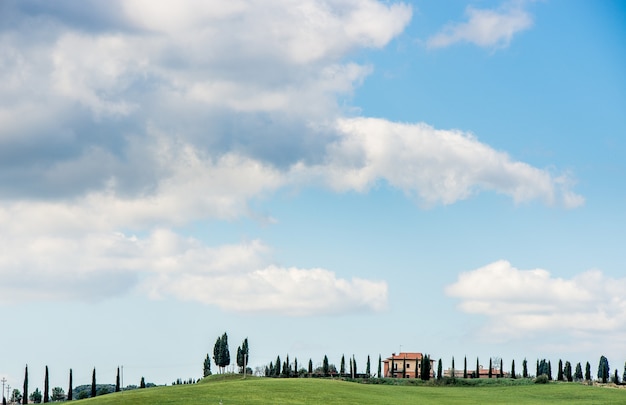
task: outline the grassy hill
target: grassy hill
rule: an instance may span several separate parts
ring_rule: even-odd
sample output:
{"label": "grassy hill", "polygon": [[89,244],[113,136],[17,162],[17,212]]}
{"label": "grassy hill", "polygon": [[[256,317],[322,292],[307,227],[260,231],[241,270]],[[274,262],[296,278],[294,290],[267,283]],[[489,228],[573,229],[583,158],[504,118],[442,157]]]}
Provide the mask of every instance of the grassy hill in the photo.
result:
{"label": "grassy hill", "polygon": [[575,404],[626,404],[626,390],[590,386],[573,383],[560,383],[520,385],[511,386],[494,384],[474,387],[444,386],[404,386],[359,384],[337,380],[317,379],[283,379],[253,378],[249,377],[244,380],[239,376],[218,376],[194,385],[183,385],[136,390],[106,395],[80,401],[88,405],[127,404],[131,405],[166,404],[179,405],[210,404],[234,405],[251,404],[355,404],[463,404]]}

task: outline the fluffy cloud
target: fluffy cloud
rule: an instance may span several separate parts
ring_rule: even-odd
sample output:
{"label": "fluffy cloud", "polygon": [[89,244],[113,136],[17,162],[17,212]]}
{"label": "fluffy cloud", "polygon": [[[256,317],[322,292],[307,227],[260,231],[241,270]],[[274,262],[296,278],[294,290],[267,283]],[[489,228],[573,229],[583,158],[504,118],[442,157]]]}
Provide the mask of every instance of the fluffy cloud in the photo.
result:
{"label": "fluffy cloud", "polygon": [[488,320],[485,330],[492,338],[520,338],[532,336],[542,332],[558,332],[564,335],[568,332],[570,336],[586,336],[609,332],[618,333],[626,331],[626,299],[623,293],[626,288],[626,278],[614,279],[604,276],[600,271],[594,270],[585,272],[568,279],[554,277],[547,271],[542,269],[526,270],[515,269],[508,261],[499,261],[481,268],[460,274],[457,281],[446,288],[446,294],[461,300],[459,307],[463,312],[487,316]]}
{"label": "fluffy cloud", "polygon": [[498,10],[478,9],[468,6],[466,10],[468,21],[461,23],[452,23],[446,26],[438,33],[427,40],[427,47],[436,48],[446,47],[459,42],[468,42],[481,47],[507,47],[515,34],[531,27],[533,23],[532,16],[521,7],[520,2],[506,4]]}
{"label": "fluffy cloud", "polygon": [[427,205],[438,203],[449,204],[464,199],[481,190],[492,190],[512,197],[516,203],[539,199],[548,204],[556,203],[568,207],[576,207],[585,200],[568,189],[567,178],[563,176],[554,177],[548,172],[511,159],[506,153],[497,151],[480,142],[470,134],[449,130],[438,130],[425,124],[405,124],[370,118],[355,118],[338,120],[337,129],[342,136],[339,141],[329,146],[326,165],[319,168],[324,180],[337,190],[351,189],[365,191],[379,180],[384,180],[409,194],[416,195]]}

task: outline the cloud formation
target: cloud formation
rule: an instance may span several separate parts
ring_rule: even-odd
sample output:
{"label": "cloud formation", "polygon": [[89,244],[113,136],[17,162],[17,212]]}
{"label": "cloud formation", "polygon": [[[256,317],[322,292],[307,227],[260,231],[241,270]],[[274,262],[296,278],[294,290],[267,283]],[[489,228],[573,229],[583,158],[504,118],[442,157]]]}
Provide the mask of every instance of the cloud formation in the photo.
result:
{"label": "cloud formation", "polygon": [[522,4],[518,2],[510,2],[505,4],[497,10],[485,9],[478,9],[471,6],[466,7],[467,22],[447,24],[440,32],[428,38],[426,43],[429,48],[440,48],[447,47],[460,42],[467,42],[481,47],[492,48],[507,48],[514,35],[531,27],[533,23],[532,16],[522,8]]}
{"label": "cloud formation", "polygon": [[484,328],[486,335],[496,339],[518,339],[546,332],[558,332],[562,335],[575,336],[591,336],[608,332],[617,333],[626,331],[626,278],[614,279],[605,276],[599,270],[591,270],[567,279],[552,276],[548,271],[542,269],[520,270],[512,266],[509,262],[502,260],[472,271],[461,273],[456,282],[446,287],[445,291],[448,296],[460,299],[459,309],[467,313],[487,316],[488,321]]}

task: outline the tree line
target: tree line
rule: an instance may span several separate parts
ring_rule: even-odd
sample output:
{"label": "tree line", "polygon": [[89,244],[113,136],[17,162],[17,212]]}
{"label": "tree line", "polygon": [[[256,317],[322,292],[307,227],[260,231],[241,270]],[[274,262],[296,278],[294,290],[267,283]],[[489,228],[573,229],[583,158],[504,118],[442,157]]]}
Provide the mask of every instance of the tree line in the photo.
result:
{"label": "tree line", "polygon": [[[121,391],[120,382],[120,368],[117,367],[116,384],[96,384],[96,369],[94,368],[92,372],[92,380],[91,385],[83,385],[73,388],[73,372],[71,368],[69,371],[69,381],[67,395],[62,387],[55,387],[50,390],[49,385],[49,370],[47,365],[45,366],[44,383],[44,391],[40,391],[38,387],[29,394],[29,376],[28,365],[26,365],[25,370],[23,386],[23,392],[16,388],[10,393],[9,401],[15,403],[28,404],[29,402],[34,403],[44,403],[62,401],[71,401],[77,399],[82,399]],[[140,386],[131,385],[125,386],[125,390],[155,386],[155,384],[151,383],[146,384],[144,377],[141,377]],[[3,393],[3,405],[7,405],[7,399]]]}

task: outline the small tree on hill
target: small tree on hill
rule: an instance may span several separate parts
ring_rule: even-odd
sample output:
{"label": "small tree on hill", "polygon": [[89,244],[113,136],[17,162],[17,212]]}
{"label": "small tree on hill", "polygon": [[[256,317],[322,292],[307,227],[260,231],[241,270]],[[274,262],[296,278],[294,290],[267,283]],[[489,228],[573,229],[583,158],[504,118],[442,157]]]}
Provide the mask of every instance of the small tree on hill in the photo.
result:
{"label": "small tree on hill", "polygon": [[70,369],[69,374],[69,383],[67,399],[69,401],[73,400],[73,380],[72,369]]}
{"label": "small tree on hill", "polygon": [[585,375],[585,380],[587,381],[591,381],[591,372],[590,363],[588,362],[586,362]]}
{"label": "small tree on hill", "polygon": [[46,364],[45,369],[44,385],[43,402],[48,404],[49,400],[49,378],[48,367]]}
{"label": "small tree on hill", "polygon": [[96,369],[94,367],[93,371],[92,376],[91,395],[91,398],[96,397],[97,393],[96,388],[97,390],[96,383]]}
{"label": "small tree on hill", "polygon": [[121,368],[117,367],[116,381],[115,388],[115,392],[120,392],[121,387],[120,386],[120,369]]}
{"label": "small tree on hill", "polygon": [[490,378],[492,378],[492,368],[493,368],[492,364],[492,360],[491,357],[489,363],[488,378],[492,379]]}
{"label": "small tree on hill", "polygon": [[55,387],[52,389],[52,393],[51,397],[52,401],[61,401],[65,400],[65,394],[64,390],[60,387]]}
{"label": "small tree on hill", "polygon": [[324,376],[328,376],[330,372],[329,361],[328,363],[328,358],[325,354],[323,361],[323,364],[322,369]]}
{"label": "small tree on hill", "polygon": [[[380,378],[382,377],[381,372],[382,374],[382,359],[381,354],[379,354],[378,365],[377,373],[379,379]],[[626,372],[626,363],[625,365],[625,374]],[[416,372],[417,374],[417,369]]]}
{"label": "small tree on hill", "polygon": [[563,365],[562,361],[563,360],[559,359],[557,375],[557,381],[562,381],[564,380]]}
{"label": "small tree on hill", "polygon": [[42,401],[42,394],[37,387],[34,392],[33,392],[27,397],[34,403],[41,403]]}
{"label": "small tree on hill", "polygon": [[203,364],[203,377],[206,377],[212,374],[211,369],[211,359],[208,353],[207,354]]}
{"label": "small tree on hill", "polygon": [[366,371],[365,373],[368,378],[370,377],[371,373],[370,357],[368,354],[367,359],[366,367]]}
{"label": "small tree on hill", "polygon": [[346,370],[345,369],[345,357],[346,356],[342,355],[340,363],[340,375],[345,375]]}
{"label": "small tree on hill", "polygon": [[28,367],[26,364],[25,371],[25,375],[24,379],[23,388],[24,394],[21,399],[22,399],[22,404],[28,404]]}
{"label": "small tree on hill", "polygon": [[467,367],[467,359],[465,355],[464,360],[464,368],[463,377],[465,380],[468,376]]}
{"label": "small tree on hill", "polygon": [[142,376],[140,381],[140,385],[139,388],[141,389],[146,388],[145,378]]}
{"label": "small tree on hill", "polygon": [[515,379],[516,377],[515,365],[515,361],[513,358],[511,366],[511,378]]}
{"label": "small tree on hill", "polygon": [[311,375],[313,374],[313,365],[311,357],[309,360],[308,367],[308,374]]}
{"label": "small tree on hill", "polygon": [[577,381],[582,381],[583,379],[583,373],[582,369],[581,364],[582,363],[578,362],[575,369],[574,378]]}
{"label": "small tree on hill", "polygon": [[442,378],[442,362],[441,357],[438,361],[437,372],[436,380],[441,380]]}
{"label": "small tree on hill", "polygon": [[597,377],[603,382],[601,383],[605,383],[608,381],[609,377],[609,366],[608,359],[603,355],[602,355],[599,362],[598,371]]}
{"label": "small tree on hill", "polygon": [[522,364],[523,368],[523,375],[522,373],[523,378],[528,378],[529,376],[528,374],[527,361],[525,357]]}
{"label": "small tree on hill", "polygon": [[564,377],[568,382],[572,382],[573,380],[572,367],[570,362],[568,361],[566,361],[564,367]]}

